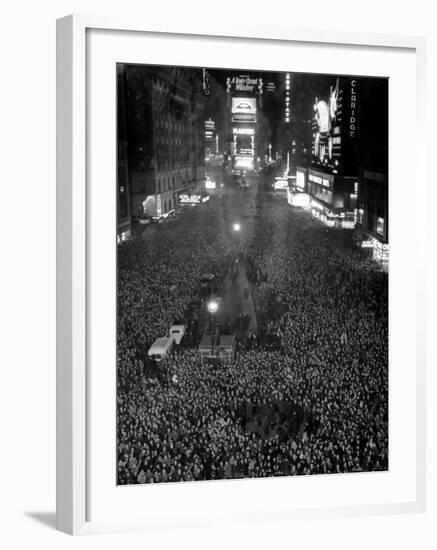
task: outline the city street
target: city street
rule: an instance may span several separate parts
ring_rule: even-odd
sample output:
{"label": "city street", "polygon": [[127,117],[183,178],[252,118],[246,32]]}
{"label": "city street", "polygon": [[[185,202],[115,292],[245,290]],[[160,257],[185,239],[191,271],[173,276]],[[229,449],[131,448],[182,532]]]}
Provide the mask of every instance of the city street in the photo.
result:
{"label": "city street", "polygon": [[[207,71],[122,65],[119,70],[120,107],[119,136],[119,218],[117,258],[117,482],[121,485],[214,479],[388,470],[388,222],[385,113],[387,82],[383,79],[281,74],[226,74],[221,70]],[[364,141],[369,120],[382,127],[376,144],[373,130]],[[357,97],[368,118],[361,118],[360,136],[357,129]],[[372,97],[381,99],[379,112],[373,113]]]}

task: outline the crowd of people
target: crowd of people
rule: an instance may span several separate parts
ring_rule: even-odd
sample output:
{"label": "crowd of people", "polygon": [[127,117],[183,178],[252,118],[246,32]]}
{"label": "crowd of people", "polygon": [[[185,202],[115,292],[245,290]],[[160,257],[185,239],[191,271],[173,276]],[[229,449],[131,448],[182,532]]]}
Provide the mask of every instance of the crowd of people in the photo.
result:
{"label": "crowd of people", "polygon": [[[121,244],[118,255],[118,311],[117,422],[118,484],[123,484],[383,470],[388,468],[388,298],[387,275],[352,245],[350,232],[328,229],[276,198],[254,193],[213,200],[191,211],[170,227],[162,226],[152,236]],[[225,264],[238,255],[246,268],[256,311],[259,335],[250,335],[250,345],[241,346],[232,365],[200,363],[196,350],[184,348],[156,366],[157,376],[144,369],[145,353],[156,337],[164,335],[175,319],[184,319],[190,301],[198,294],[201,273],[222,272]],[[279,349],[266,349],[261,335],[276,334],[282,343]],[[234,217],[244,218],[244,229],[237,238],[229,228]]]}

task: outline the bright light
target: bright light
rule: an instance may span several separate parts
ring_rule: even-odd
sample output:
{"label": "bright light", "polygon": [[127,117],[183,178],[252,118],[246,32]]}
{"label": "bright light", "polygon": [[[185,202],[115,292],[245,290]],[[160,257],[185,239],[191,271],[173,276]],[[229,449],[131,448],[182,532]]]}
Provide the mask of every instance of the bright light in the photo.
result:
{"label": "bright light", "polygon": [[241,227],[242,226],[238,223],[235,223],[233,226],[234,231],[238,232],[239,230],[240,232]]}
{"label": "bright light", "polygon": [[212,299],[207,304],[207,308],[209,313],[213,314],[217,312],[218,308],[218,303],[216,300]]}

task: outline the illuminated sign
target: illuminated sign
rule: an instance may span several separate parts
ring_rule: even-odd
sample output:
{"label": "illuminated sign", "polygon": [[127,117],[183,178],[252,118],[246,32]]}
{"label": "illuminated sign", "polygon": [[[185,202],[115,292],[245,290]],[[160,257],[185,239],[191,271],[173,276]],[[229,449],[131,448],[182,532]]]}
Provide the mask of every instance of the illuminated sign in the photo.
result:
{"label": "illuminated sign", "polygon": [[216,182],[213,180],[206,180],[205,184],[205,188],[208,189],[216,189]]}
{"label": "illuminated sign", "polygon": [[283,190],[288,189],[288,179],[284,178],[275,178],[274,187],[275,190]]}
{"label": "illuminated sign", "polygon": [[256,91],[256,89],[262,93],[263,82],[261,78],[254,78],[247,75],[241,75],[237,77],[228,77],[226,81],[228,94],[232,89],[235,91],[249,92],[252,93]]}
{"label": "illuminated sign", "polygon": [[201,196],[199,195],[190,195],[183,193],[185,194],[181,194],[179,198],[179,202],[182,204],[199,204],[201,201]]}
{"label": "illuminated sign", "polygon": [[157,216],[160,217],[162,213],[161,199],[161,195],[159,194],[158,193],[156,200],[156,204]]}
{"label": "illuminated sign", "polygon": [[243,122],[256,123],[256,98],[238,98],[232,97],[232,106],[231,110],[232,114],[232,121],[237,122]]}
{"label": "illuminated sign", "polygon": [[232,122],[252,123],[256,123],[256,115],[254,114],[249,114],[239,113],[237,114],[233,114],[231,118]]}
{"label": "illuminated sign", "polygon": [[316,105],[316,119],[318,123],[320,133],[326,133],[331,129],[330,116],[329,109],[327,103],[324,101],[318,101]]}
{"label": "illuminated sign", "polygon": [[296,187],[301,190],[304,190],[305,188],[305,174],[303,171],[297,170],[296,171]]}
{"label": "illuminated sign", "polygon": [[356,116],[357,94],[357,82],[354,78],[351,82],[350,110],[349,129],[349,134],[351,138],[355,137],[356,125]]}
{"label": "illuminated sign", "polygon": [[340,79],[336,78],[335,86],[330,85],[329,97],[326,102],[324,99],[315,98],[314,108],[313,131],[313,154],[316,158],[318,163],[322,163],[329,166],[332,170],[332,162],[334,157],[340,157],[342,140],[340,134],[341,134],[342,108],[342,92],[340,89]]}
{"label": "illuminated sign", "polygon": [[285,98],[284,119],[287,124],[288,123],[290,122],[291,111],[290,108],[290,73],[286,73],[285,78]]}
{"label": "illuminated sign", "polygon": [[255,131],[253,128],[235,127],[233,129],[233,141],[234,153],[238,155],[254,156],[254,148],[255,150],[254,139]]}
{"label": "illuminated sign", "polygon": [[[320,172],[316,173],[311,173],[311,171],[308,177],[308,178],[310,182],[315,183],[324,187],[331,188],[333,183],[333,176],[328,174],[321,174]],[[320,174],[321,175],[316,175],[316,174]]]}
{"label": "illuminated sign", "polygon": [[246,128],[238,127],[234,127],[233,130],[233,134],[240,135],[253,135],[255,134],[255,130],[252,128]]}
{"label": "illuminated sign", "polygon": [[378,217],[377,220],[377,233],[381,235],[385,234],[384,233],[384,218],[380,217]]}
{"label": "illuminated sign", "polygon": [[254,158],[249,156],[235,156],[234,159],[234,168],[239,168],[244,169],[253,170],[254,166]]}
{"label": "illuminated sign", "polygon": [[245,155],[254,156],[254,137],[249,135],[234,135],[234,141],[235,153],[241,155]]}
{"label": "illuminated sign", "polygon": [[209,119],[205,121],[205,128],[211,130],[215,130],[215,122],[211,119]]}
{"label": "illuminated sign", "polygon": [[202,73],[203,79],[203,90],[205,95],[208,96],[209,96],[211,92],[210,92],[209,73],[207,69],[203,69]]}
{"label": "illuminated sign", "polygon": [[306,209],[309,209],[310,205],[310,196],[306,193],[299,192],[297,193],[293,193],[289,190],[288,189],[287,196],[287,202],[292,206],[298,207]]}
{"label": "illuminated sign", "polygon": [[255,98],[238,98],[232,97],[232,114],[238,113],[249,114],[256,114],[256,102]]}
{"label": "illuminated sign", "polygon": [[309,179],[312,182],[320,184],[322,183],[322,178],[317,176],[315,176],[312,174],[310,174]]}
{"label": "illuminated sign", "polygon": [[318,202],[313,199],[311,201],[311,207],[316,210],[322,211],[323,213],[324,209],[323,205],[319,204]]}

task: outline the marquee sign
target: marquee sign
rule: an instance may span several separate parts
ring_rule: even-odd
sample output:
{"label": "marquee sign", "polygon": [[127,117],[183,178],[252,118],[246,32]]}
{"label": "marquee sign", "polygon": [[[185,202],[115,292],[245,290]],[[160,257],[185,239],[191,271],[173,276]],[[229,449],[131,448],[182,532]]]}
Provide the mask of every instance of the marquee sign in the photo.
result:
{"label": "marquee sign", "polygon": [[208,70],[204,68],[202,71],[202,77],[203,81],[202,83],[204,94],[207,96],[209,96],[211,92],[210,89],[209,74]]}
{"label": "marquee sign", "polygon": [[232,108],[231,110],[232,114],[256,114],[256,98],[240,98],[232,97]]}
{"label": "marquee sign", "polygon": [[241,76],[228,77],[226,81],[227,89],[228,94],[233,91],[237,92],[262,93],[263,86],[263,82],[262,78],[255,78],[248,75],[239,75]]}
{"label": "marquee sign", "polygon": [[241,122],[256,123],[256,98],[240,98],[232,97],[232,108],[231,106],[232,120],[234,122]]}
{"label": "marquee sign", "polygon": [[255,133],[255,130],[252,128],[234,127],[233,130],[233,134],[236,135],[252,135],[252,137]]}

